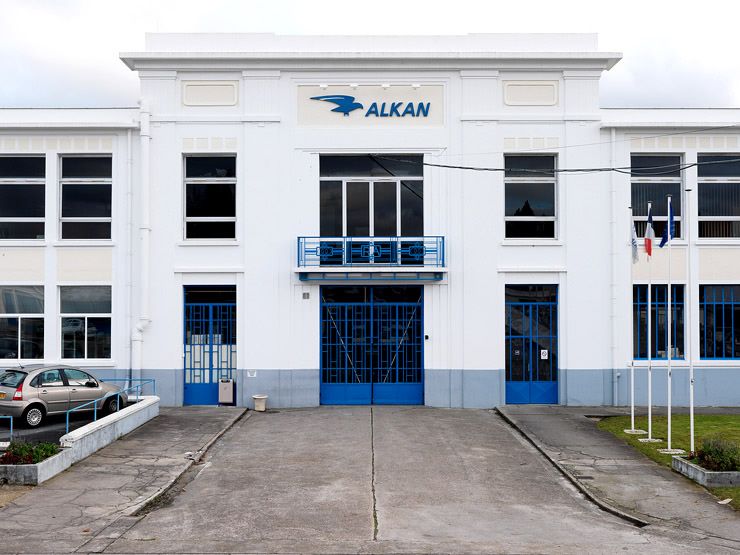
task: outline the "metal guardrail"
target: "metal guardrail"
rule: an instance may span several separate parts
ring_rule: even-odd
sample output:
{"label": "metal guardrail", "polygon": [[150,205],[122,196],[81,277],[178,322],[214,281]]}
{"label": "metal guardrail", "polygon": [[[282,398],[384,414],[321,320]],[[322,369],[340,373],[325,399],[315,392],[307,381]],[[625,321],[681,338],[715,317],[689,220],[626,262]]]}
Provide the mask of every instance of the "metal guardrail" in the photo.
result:
{"label": "metal guardrail", "polygon": [[12,441],[13,437],[13,417],[11,416],[0,416],[0,419],[8,419],[10,424],[9,423],[9,428],[10,432],[9,441]]}
{"label": "metal guardrail", "polygon": [[128,393],[135,390],[137,398],[141,396],[144,387],[150,384],[152,385],[152,393],[156,394],[156,380],[152,379],[110,379],[104,380],[102,379],[98,381],[110,383],[111,382],[124,382],[131,383],[136,381],[140,383],[118,391],[109,393],[103,396],[73,408],[66,411],[66,429],[65,433],[69,433],[70,414],[93,404],[93,421],[97,421],[98,403],[103,407],[104,400],[114,396],[119,396],[118,403],[119,409],[121,401],[120,395],[124,393]]}
{"label": "metal guardrail", "polygon": [[352,266],[401,267],[445,267],[445,238],[441,236],[426,236],[402,237],[393,236],[389,237],[297,237],[297,259],[298,267],[348,267]]}

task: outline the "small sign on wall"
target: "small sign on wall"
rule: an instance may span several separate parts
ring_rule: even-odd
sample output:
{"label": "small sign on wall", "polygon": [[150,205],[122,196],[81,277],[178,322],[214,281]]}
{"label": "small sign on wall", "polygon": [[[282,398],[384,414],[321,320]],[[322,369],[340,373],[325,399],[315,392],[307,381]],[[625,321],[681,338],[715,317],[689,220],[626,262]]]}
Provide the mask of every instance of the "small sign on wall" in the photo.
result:
{"label": "small sign on wall", "polygon": [[540,352],[540,359],[543,360],[548,360],[549,358],[549,351],[545,349],[541,349]]}

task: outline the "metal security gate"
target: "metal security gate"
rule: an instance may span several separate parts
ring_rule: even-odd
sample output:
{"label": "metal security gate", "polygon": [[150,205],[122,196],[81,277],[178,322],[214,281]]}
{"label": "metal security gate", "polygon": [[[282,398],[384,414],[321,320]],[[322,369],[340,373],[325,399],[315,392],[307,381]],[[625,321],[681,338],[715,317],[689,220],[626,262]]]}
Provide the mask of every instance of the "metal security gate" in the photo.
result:
{"label": "metal security gate", "polygon": [[557,307],[557,286],[507,286],[506,297],[506,404],[554,404],[558,402]]}
{"label": "metal security gate", "polygon": [[236,365],[236,303],[193,303],[185,302],[184,343],[184,405],[213,405],[218,403],[218,381],[223,378],[232,378]]}
{"label": "metal security gate", "polygon": [[419,286],[393,287],[389,286],[357,287],[323,286],[321,292],[321,404],[423,404],[423,288]]}

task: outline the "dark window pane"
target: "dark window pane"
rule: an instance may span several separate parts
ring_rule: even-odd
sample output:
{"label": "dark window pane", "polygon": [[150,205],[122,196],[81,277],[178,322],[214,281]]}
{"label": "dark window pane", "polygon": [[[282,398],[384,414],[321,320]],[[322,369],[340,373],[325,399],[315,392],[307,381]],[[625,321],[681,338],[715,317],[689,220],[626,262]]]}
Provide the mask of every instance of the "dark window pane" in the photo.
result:
{"label": "dark window pane", "polygon": [[186,237],[189,239],[197,238],[212,239],[222,238],[227,239],[235,239],[235,222],[188,222],[186,225]]}
{"label": "dark window pane", "polygon": [[734,154],[730,155],[698,155],[698,162],[699,164],[698,171],[698,177],[740,177],[740,154]]}
{"label": "dark window pane", "polygon": [[44,239],[44,222],[0,222],[0,239]]}
{"label": "dark window pane", "polygon": [[369,235],[369,183],[365,182],[350,182],[346,184],[347,192],[347,236],[352,237]]}
{"label": "dark window pane", "polygon": [[547,155],[537,156],[525,156],[507,155],[505,158],[505,177],[547,177],[554,176],[555,161],[555,157]]}
{"label": "dark window pane", "polygon": [[62,354],[63,358],[85,358],[85,347],[84,343],[85,333],[85,327],[84,318],[62,318]]}
{"label": "dark window pane", "polygon": [[35,185],[23,184],[0,184],[0,217],[7,218],[19,217],[20,218],[43,218],[45,210],[45,186],[42,184]]}
{"label": "dark window pane", "polygon": [[232,285],[221,286],[217,285],[214,286],[185,286],[185,303],[236,303],[236,287]]}
{"label": "dark window pane", "polygon": [[61,313],[66,314],[71,314],[78,313],[82,314],[95,313],[111,313],[111,286],[62,286],[60,289],[60,301]]}
{"label": "dark window pane", "polygon": [[[657,242],[653,245],[659,244],[667,224],[667,220],[653,220],[653,228]],[[647,225],[647,220],[636,221],[635,226],[638,238],[644,238]],[[674,220],[674,233],[673,238],[681,238],[681,221]],[[701,221],[700,226],[701,228]]]}
{"label": "dark window pane", "polygon": [[342,185],[341,181],[328,181],[320,183],[320,236],[324,237],[341,236],[343,232],[342,211]]}
{"label": "dark window pane", "polygon": [[423,177],[423,155],[393,155],[379,154],[377,155],[351,155],[347,156],[337,155],[320,155],[320,177],[387,177],[391,176],[404,177]]}
{"label": "dark window pane", "polygon": [[23,318],[21,321],[21,358],[28,359],[39,359],[44,357],[44,318]]}
{"label": "dark window pane", "polygon": [[0,156],[0,178],[45,178],[45,157],[14,157]]}
{"label": "dark window pane", "polygon": [[674,156],[670,155],[666,156],[657,155],[653,156],[643,156],[633,155],[631,158],[631,171],[632,175],[661,177],[680,176],[681,156]]}
{"label": "dark window pane", "polygon": [[699,221],[699,237],[714,238],[736,238],[740,237],[740,221]]}
{"label": "dark window pane", "polygon": [[44,286],[0,286],[0,314],[43,314],[44,310]]}
{"label": "dark window pane", "polygon": [[112,178],[112,157],[62,157],[62,178]]}
{"label": "dark window pane", "polygon": [[235,183],[188,183],[186,186],[186,217],[233,217],[236,215],[235,208]]}
{"label": "dark window pane", "polygon": [[505,216],[529,217],[534,216],[555,216],[554,184],[538,183],[507,183],[505,186]]}
{"label": "dark window pane", "polygon": [[667,195],[672,195],[672,205],[675,216],[681,216],[681,187],[680,183],[632,183],[631,188],[632,193],[631,198],[632,211],[635,216],[647,216],[647,203],[652,201],[652,207],[653,217],[667,217]]}
{"label": "dark window pane", "polygon": [[507,303],[512,303],[557,302],[557,285],[505,285],[505,299]]}
{"label": "dark window pane", "polygon": [[110,358],[111,354],[111,318],[87,318],[87,358]]}
{"label": "dark window pane", "polygon": [[740,183],[700,183],[698,186],[698,216],[740,216]]}
{"label": "dark window pane", "polygon": [[110,222],[62,222],[62,239],[111,239],[111,226]]}
{"label": "dark window pane", "polygon": [[554,238],[554,222],[550,221],[524,221],[518,222],[508,221],[506,224],[506,238]]}
{"label": "dark window pane", "polygon": [[217,156],[188,156],[186,159],[186,178],[236,178],[236,158],[232,156],[221,157]]}
{"label": "dark window pane", "polygon": [[0,318],[0,359],[13,359],[18,358],[18,327],[19,325],[18,318]]}
{"label": "dark window pane", "polygon": [[374,182],[374,236],[397,236],[397,186],[396,182]]}
{"label": "dark window pane", "polygon": [[422,295],[422,287],[416,286],[407,286],[395,287],[391,286],[377,287],[372,288],[373,301],[377,303],[415,303],[420,302]]}
{"label": "dark window pane", "polygon": [[419,236],[423,236],[424,232],[423,205],[423,182],[419,181],[401,181],[401,234],[408,237]]}
{"label": "dark window pane", "polygon": [[62,190],[62,217],[111,217],[111,185],[107,184],[64,184]]}
{"label": "dark window pane", "polygon": [[369,288],[361,286],[321,286],[321,294],[322,302],[329,303],[362,303],[370,301],[369,294]]}

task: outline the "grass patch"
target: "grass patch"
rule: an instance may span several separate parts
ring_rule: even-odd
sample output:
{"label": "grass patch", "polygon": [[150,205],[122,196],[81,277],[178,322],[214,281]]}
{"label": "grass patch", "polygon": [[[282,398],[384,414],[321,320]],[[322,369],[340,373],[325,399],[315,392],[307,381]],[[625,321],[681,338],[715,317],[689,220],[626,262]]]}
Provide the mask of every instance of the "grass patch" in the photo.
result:
{"label": "grass patch", "polygon": [[[598,428],[609,432],[630,445],[654,461],[670,468],[672,456],[659,453],[657,449],[668,447],[665,439],[667,435],[667,417],[653,415],[653,437],[663,439],[661,443],[642,443],[637,440],[647,435],[630,435],[624,433],[624,429],[630,429],[630,416],[608,417],[597,423]],[[731,441],[740,442],[740,415],[695,415],[695,448],[700,448],[702,439],[711,436],[718,436]],[[689,431],[689,417],[686,413],[672,416],[672,448],[684,449],[688,453],[690,444]],[[709,490],[721,499],[732,498],[731,506],[740,511],[740,487],[733,488],[718,488]],[[635,428],[647,430],[647,417],[635,417]]]}

